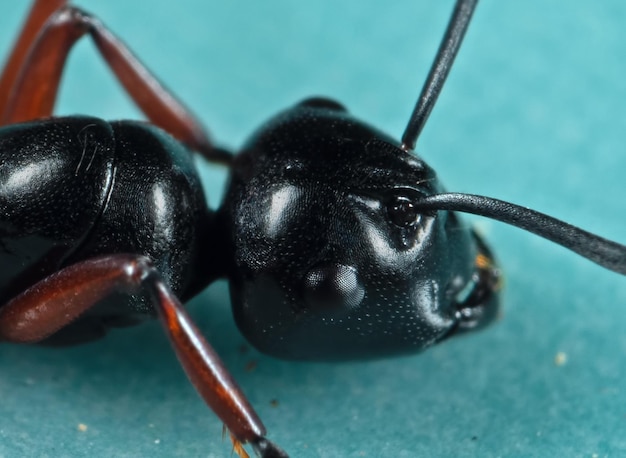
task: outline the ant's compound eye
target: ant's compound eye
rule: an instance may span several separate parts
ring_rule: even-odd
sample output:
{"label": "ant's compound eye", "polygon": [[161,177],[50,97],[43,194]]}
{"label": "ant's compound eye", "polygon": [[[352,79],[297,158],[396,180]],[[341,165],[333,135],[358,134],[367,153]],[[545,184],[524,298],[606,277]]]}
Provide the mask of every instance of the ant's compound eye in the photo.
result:
{"label": "ant's compound eye", "polygon": [[405,196],[401,195],[395,195],[390,201],[387,206],[387,210],[390,221],[395,225],[399,227],[406,228],[413,226],[418,222],[420,216],[412,200]]}
{"label": "ant's compound eye", "polygon": [[352,267],[339,264],[333,264],[316,267],[310,270],[305,276],[303,280],[304,297],[307,304],[314,310],[348,309],[355,308],[360,304],[364,297],[364,288],[360,283],[356,269]]}

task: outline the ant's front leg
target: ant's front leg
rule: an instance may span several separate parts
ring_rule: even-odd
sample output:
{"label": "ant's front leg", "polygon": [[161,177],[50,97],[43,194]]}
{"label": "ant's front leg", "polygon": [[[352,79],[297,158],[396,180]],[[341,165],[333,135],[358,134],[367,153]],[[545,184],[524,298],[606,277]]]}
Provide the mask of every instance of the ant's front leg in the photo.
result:
{"label": "ant's front leg", "polygon": [[31,8],[30,13],[27,18],[9,56],[6,61],[0,79],[0,114],[4,113],[5,109],[8,104],[10,98],[18,76],[22,69],[32,46],[37,36],[50,16],[67,2],[67,0],[35,0]]}
{"label": "ant's front leg", "polygon": [[[186,106],[153,75],[128,48],[125,44],[94,16],[75,7],[66,5],[67,0],[35,0],[21,34],[0,78],[0,126],[52,116],[60,82],[69,52],[77,41],[86,34],[90,35],[97,49],[126,91],[151,122],[169,133],[212,162],[229,164],[232,158],[231,154],[214,147],[202,125]],[[48,16],[45,22],[42,18]]]}
{"label": "ant's front leg", "polygon": [[48,337],[77,318],[84,312],[111,294],[121,292],[131,294],[147,292],[181,363],[191,381],[205,401],[224,423],[230,433],[236,452],[243,457],[247,456],[242,444],[250,443],[258,455],[266,458],[287,456],[282,450],[265,438],[266,431],[261,421],[215,352],[203,337],[186,312],[182,305],[144,256],[115,254],[86,260],[61,270],[39,282],[0,308],[0,340],[18,343],[38,342]]}

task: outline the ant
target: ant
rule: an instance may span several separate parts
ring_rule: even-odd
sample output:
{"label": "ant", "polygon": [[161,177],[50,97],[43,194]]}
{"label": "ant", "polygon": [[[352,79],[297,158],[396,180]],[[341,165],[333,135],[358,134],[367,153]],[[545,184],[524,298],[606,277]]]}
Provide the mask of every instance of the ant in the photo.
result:
{"label": "ant", "polygon": [[[68,21],[67,36],[50,35],[36,42],[32,54],[17,51],[18,67],[28,69],[0,86],[9,93],[2,104],[4,125],[0,138],[13,159],[4,159],[7,225],[6,256],[19,254],[25,269],[7,273],[0,319],[0,336],[7,341],[69,344],[99,337],[109,327],[133,324],[148,316],[159,316],[192,382],[229,429],[237,452],[243,456],[242,443],[249,443],[260,456],[285,456],[283,452],[265,437],[264,427],[180,305],[217,278],[229,277],[236,321],[247,338],[259,349],[277,356],[298,359],[352,359],[418,351],[458,333],[483,327],[496,317],[501,273],[485,241],[461,222],[456,212],[476,213],[516,225],[561,244],[610,269],[624,274],[624,247],[522,207],[484,197],[443,192],[433,170],[411,152],[445,80],[477,2],[459,0],[433,69],[400,143],[351,117],[343,106],[325,98],[308,99],[268,122],[236,157],[214,146],[188,111],[167,93],[142,79],[137,62],[124,60],[123,45],[79,9],[54,7],[55,13],[45,10],[52,2],[35,2],[32,15]],[[176,142],[157,128],[130,122],[107,123],[94,118],[76,117],[43,120],[52,113],[59,72],[75,28],[93,33],[99,48],[150,120],[180,141]],[[205,206],[199,182],[187,155],[192,149],[210,161],[227,164],[234,171],[224,203],[215,213]],[[58,190],[46,181],[61,172],[65,189]],[[84,214],[64,216],[63,210],[77,211],[72,198],[84,206]],[[153,202],[131,202],[127,197],[138,197],[134,185]],[[40,247],[25,236],[48,243],[49,252],[33,254]],[[162,168],[176,172],[169,182],[161,181]],[[58,63],[52,64],[37,55],[48,57],[58,51]],[[50,222],[39,219],[32,230],[32,214],[51,218]],[[138,208],[151,210],[152,215],[133,213]],[[114,186],[128,186],[117,195]],[[38,64],[47,71],[40,77]]]}

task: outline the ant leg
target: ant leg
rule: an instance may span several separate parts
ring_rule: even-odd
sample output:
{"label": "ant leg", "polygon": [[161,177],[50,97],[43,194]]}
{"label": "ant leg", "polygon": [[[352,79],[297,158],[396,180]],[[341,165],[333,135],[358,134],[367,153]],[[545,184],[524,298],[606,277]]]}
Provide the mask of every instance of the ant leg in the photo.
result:
{"label": "ant leg", "polygon": [[26,60],[29,51],[47,19],[57,10],[67,2],[67,0],[35,0],[25,21],[20,34],[14,45],[11,53],[5,63],[0,79],[0,114],[5,112],[11,93],[17,79],[18,75]]}
{"label": "ant leg", "polygon": [[232,161],[232,155],[226,151],[213,147],[204,128],[194,115],[168,90],[155,77],[132,53],[122,42],[95,17],[75,7],[67,6],[57,10],[44,25],[20,71],[15,83],[11,88],[7,104],[4,108],[1,124],[15,123],[50,116],[52,113],[62,73],[69,51],[79,38],[88,33],[92,38],[98,50],[129,95],[151,122],[168,132],[210,161],[228,164]]}
{"label": "ant leg", "polygon": [[242,444],[250,443],[258,455],[265,458],[287,456],[282,450],[265,438],[266,431],[261,421],[213,349],[205,340],[175,296],[146,258],[141,256],[114,254],[86,260],[65,268],[39,282],[0,308],[0,340],[18,343],[36,342],[44,339],[71,322],[102,299],[115,292],[125,292],[129,294],[148,293],[181,364],[190,380],[204,400],[222,421],[230,432],[236,452],[242,457],[247,456]]}

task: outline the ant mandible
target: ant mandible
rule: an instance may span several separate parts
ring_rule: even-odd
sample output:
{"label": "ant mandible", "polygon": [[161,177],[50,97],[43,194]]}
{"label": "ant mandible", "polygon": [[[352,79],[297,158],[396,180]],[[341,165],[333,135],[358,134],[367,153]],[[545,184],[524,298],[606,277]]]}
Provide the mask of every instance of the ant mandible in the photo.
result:
{"label": "ant mandible", "polygon": [[[256,347],[275,356],[298,359],[352,359],[418,351],[451,336],[489,324],[497,314],[500,273],[487,246],[454,212],[469,212],[507,222],[547,238],[621,274],[626,273],[626,248],[531,210],[486,197],[444,193],[433,170],[412,152],[418,137],[442,88],[477,1],[459,0],[429,76],[400,143],[350,116],[338,102],[319,98],[306,100],[265,123],[236,157],[214,146],[189,111],[175,100],[98,20],[63,1],[37,0],[0,81],[0,155],[0,201],[2,208],[2,263],[18,267],[3,271],[0,317],[0,339],[11,342],[76,343],[101,337],[107,328],[131,324],[158,315],[190,380],[229,430],[237,453],[246,456],[241,444],[250,443],[258,456],[287,456],[264,436],[266,430],[215,354],[189,319],[179,300],[186,301],[219,277],[230,280],[234,316],[242,332]],[[88,32],[109,65],[154,126],[133,122],[107,122],[91,117],[50,118],[65,59],[74,42]],[[211,161],[229,165],[232,179],[221,207],[215,212],[207,207],[191,157],[191,149]]]}

